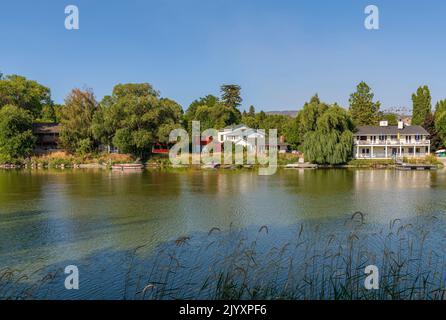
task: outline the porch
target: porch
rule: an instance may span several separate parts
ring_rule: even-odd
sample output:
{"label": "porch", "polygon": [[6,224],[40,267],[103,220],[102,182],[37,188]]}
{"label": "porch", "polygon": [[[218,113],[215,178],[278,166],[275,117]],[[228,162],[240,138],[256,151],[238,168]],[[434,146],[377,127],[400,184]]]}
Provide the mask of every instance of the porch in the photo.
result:
{"label": "porch", "polygon": [[412,158],[420,157],[424,157],[430,154],[430,146],[409,146],[411,147],[401,145],[397,146],[382,146],[370,145],[366,146],[362,145],[361,146],[357,145],[355,148],[355,158],[360,159],[389,159],[393,158],[414,157]]}

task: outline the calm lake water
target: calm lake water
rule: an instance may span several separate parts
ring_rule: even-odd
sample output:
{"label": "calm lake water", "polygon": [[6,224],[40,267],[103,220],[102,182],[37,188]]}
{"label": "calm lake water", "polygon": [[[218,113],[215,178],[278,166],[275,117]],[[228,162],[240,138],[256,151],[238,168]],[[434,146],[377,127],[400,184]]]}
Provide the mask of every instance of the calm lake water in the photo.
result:
{"label": "calm lake water", "polygon": [[[396,219],[409,220],[435,216],[442,225],[446,209],[446,170],[429,171],[362,170],[332,169],[328,170],[281,170],[273,176],[258,176],[256,171],[146,171],[142,173],[120,173],[103,170],[80,170],[0,171],[0,271],[9,268],[36,278],[42,270],[62,270],[68,264],[80,265],[82,289],[75,292],[59,289],[62,285],[58,279],[50,291],[37,291],[37,297],[62,298],[121,298],[127,289],[125,274],[134,258],[134,249],[144,245],[144,254],[135,254],[139,258],[152,255],[162,245],[183,236],[198,242],[213,228],[223,233],[229,230],[256,230],[266,225],[271,236],[263,244],[272,246],[289,230],[300,223],[321,224],[328,230],[339,228],[357,211],[363,212],[367,224],[385,226]],[[9,284],[9,295],[14,296],[15,285]]]}

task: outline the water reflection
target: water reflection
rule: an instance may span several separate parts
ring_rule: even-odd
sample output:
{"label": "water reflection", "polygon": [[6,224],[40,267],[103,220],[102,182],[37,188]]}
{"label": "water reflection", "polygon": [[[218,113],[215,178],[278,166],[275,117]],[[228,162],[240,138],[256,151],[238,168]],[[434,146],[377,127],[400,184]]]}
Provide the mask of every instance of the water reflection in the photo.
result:
{"label": "water reflection", "polygon": [[70,170],[42,171],[0,171],[0,267],[7,266],[22,268],[44,266],[66,260],[80,259],[98,251],[110,249],[124,251],[145,244],[150,251],[163,241],[198,232],[207,232],[214,226],[226,231],[231,225],[236,228],[264,225],[282,227],[293,225],[300,221],[320,221],[349,217],[353,212],[360,211],[365,213],[369,222],[378,223],[387,223],[392,219],[427,215],[444,216],[446,205],[444,194],[446,183],[446,171],[342,170],[282,170],[272,176],[258,176],[256,171],[147,171],[135,174],[123,174],[102,170],[74,171]]}

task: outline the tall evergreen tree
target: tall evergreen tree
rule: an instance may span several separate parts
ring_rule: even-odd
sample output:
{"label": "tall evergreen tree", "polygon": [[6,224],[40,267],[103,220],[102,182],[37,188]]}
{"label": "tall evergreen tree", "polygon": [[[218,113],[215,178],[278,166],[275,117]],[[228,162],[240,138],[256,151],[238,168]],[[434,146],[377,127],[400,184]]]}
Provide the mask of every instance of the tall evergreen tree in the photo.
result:
{"label": "tall evergreen tree", "polygon": [[222,85],[221,88],[221,95],[223,103],[228,106],[234,108],[238,108],[243,100],[241,96],[241,88],[239,85],[229,84],[227,85]]}
{"label": "tall evergreen tree", "polygon": [[417,90],[417,92],[412,95],[413,108],[412,121],[412,125],[423,125],[426,119],[431,112],[431,98],[430,91],[428,86],[420,86]]}
{"label": "tall evergreen tree", "polygon": [[252,104],[249,108],[249,116],[254,117],[255,115],[255,108]]}
{"label": "tall evergreen tree", "polygon": [[369,125],[376,125],[379,119],[379,115],[380,101],[373,102],[374,95],[369,86],[364,82],[358,84],[356,92],[350,95],[349,101],[350,105],[349,111],[354,122],[356,126]]}

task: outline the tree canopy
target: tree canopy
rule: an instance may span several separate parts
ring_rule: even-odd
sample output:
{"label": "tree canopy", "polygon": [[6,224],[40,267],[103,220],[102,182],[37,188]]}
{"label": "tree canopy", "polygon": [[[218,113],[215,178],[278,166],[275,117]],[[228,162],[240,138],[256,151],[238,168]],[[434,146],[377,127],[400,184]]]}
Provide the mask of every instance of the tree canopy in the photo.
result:
{"label": "tree canopy", "polygon": [[[435,108],[434,119],[434,125],[436,133],[437,134],[440,141],[438,144],[438,148],[442,147],[442,146],[446,145],[446,100],[442,100],[438,101]],[[432,141],[432,136],[431,139]]]}
{"label": "tree canopy", "polygon": [[0,79],[0,107],[10,104],[21,108],[30,112],[34,118],[39,118],[43,108],[52,105],[50,89],[32,80],[29,80],[22,76],[16,75],[8,75]]}
{"label": "tree canopy", "polygon": [[330,164],[332,165],[345,163],[352,157],[352,151],[354,124],[350,116],[346,110],[335,104],[329,107],[317,118],[315,127],[305,133],[303,145],[303,150],[307,161],[319,164]]}
{"label": "tree canopy", "polygon": [[35,138],[32,133],[32,116],[30,112],[16,106],[10,105],[5,105],[0,110],[0,162],[5,163],[12,162],[16,160],[30,155],[33,149],[35,142]]}
{"label": "tree canopy", "polygon": [[93,92],[89,89],[83,91],[79,89],[73,89],[66,99],[61,116],[61,123],[60,142],[61,146],[71,152],[76,152],[82,154],[88,153],[94,150],[97,144],[93,136],[92,127],[93,116],[98,109],[98,105]]}
{"label": "tree canopy", "polygon": [[241,114],[239,110],[234,107],[229,105],[213,95],[208,95],[204,97],[193,101],[187,110],[184,117],[185,125],[189,132],[191,131],[191,121],[200,121],[200,125],[202,130],[211,128],[220,129],[233,124],[239,124],[241,120]]}
{"label": "tree canopy", "polygon": [[241,96],[241,88],[239,85],[231,84],[221,85],[221,97],[222,101],[226,106],[231,107],[235,109],[238,108],[243,100]]}
{"label": "tree canopy", "polygon": [[310,99],[310,101],[305,103],[303,107],[298,113],[296,117],[287,125],[287,141],[294,146],[292,147],[299,148],[303,144],[306,133],[312,131],[316,130],[318,118],[330,107],[326,104],[321,102],[317,94]]}
{"label": "tree canopy", "polygon": [[412,96],[413,108],[412,125],[423,125],[426,119],[431,112],[432,105],[431,104],[431,98],[430,91],[428,86],[420,86],[417,90]]}
{"label": "tree canopy", "polygon": [[369,86],[364,82],[360,82],[357,86],[356,92],[351,94],[349,100],[350,106],[349,111],[354,122],[356,126],[371,125],[376,125],[378,121],[379,115],[380,101],[373,102],[374,95]]}
{"label": "tree canopy", "polygon": [[93,120],[92,130],[95,138],[103,143],[112,144],[117,147],[123,152],[141,156],[148,151],[152,144],[159,141],[164,142],[168,141],[170,131],[181,126],[182,109],[175,101],[165,98],[160,98],[158,93],[149,83],[142,83],[140,84],[120,84],[114,87],[112,95],[104,97],[100,107]]}

